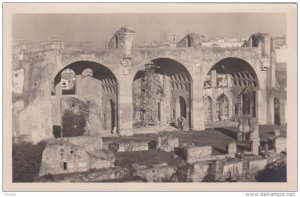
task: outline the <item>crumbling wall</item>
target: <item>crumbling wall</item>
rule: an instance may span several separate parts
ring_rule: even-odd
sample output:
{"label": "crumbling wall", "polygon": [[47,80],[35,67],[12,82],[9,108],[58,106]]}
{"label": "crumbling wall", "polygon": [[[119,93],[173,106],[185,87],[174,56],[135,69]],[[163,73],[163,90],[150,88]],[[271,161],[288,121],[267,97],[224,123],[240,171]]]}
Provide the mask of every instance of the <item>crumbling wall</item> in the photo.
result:
{"label": "crumbling wall", "polygon": [[18,69],[24,69],[24,78],[20,77],[18,84],[23,84],[23,89],[19,88],[18,91],[13,91],[13,95],[12,99],[13,105],[13,132],[14,136],[27,135],[29,140],[35,142],[42,141],[40,140],[52,137],[51,134],[51,109],[51,100],[50,96],[51,88],[51,83],[49,83],[51,79],[51,72],[53,67],[57,66],[54,60],[57,54],[55,51],[43,51],[45,55],[36,57],[28,54],[24,60],[18,62]]}
{"label": "crumbling wall", "polygon": [[114,167],[114,163],[115,159],[113,153],[102,151],[102,137],[95,135],[96,136],[86,137],[66,138],[49,141],[45,148],[43,153],[39,175],[40,176],[51,174],[64,174],[68,173],[77,172],[87,171],[92,169],[109,168]]}

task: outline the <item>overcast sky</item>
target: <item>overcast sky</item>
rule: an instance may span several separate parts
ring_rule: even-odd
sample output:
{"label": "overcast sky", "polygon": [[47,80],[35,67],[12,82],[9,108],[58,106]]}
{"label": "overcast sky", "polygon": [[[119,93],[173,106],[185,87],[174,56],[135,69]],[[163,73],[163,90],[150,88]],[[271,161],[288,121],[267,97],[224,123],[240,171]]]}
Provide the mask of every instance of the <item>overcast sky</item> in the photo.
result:
{"label": "overcast sky", "polygon": [[189,32],[193,32],[201,34],[207,37],[217,37],[219,36],[232,38],[235,37],[239,38],[248,37],[251,33],[262,32],[268,33],[272,36],[286,36],[286,19],[285,14],[273,13],[226,13],[222,14],[218,13],[201,13],[199,14],[25,14],[13,16],[13,37],[18,39],[45,40],[57,37],[65,41],[89,41],[104,42],[109,40],[117,29],[125,25],[132,27],[136,30],[136,42],[152,41],[160,39],[162,33],[172,33],[177,34],[180,38]]}

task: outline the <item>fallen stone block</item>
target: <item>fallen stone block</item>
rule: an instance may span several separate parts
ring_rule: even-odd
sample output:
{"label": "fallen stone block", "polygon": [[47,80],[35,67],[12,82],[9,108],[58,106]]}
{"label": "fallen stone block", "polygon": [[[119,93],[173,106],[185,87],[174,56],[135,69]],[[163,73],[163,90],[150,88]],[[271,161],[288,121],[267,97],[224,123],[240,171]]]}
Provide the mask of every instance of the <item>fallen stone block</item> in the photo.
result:
{"label": "fallen stone block", "polygon": [[176,172],[176,167],[165,165],[155,165],[155,166],[144,168],[137,168],[137,170],[135,174],[133,175],[141,177],[143,179],[148,182],[155,182],[170,181],[172,177]]}
{"label": "fallen stone block", "polygon": [[212,147],[210,146],[195,146],[191,147],[187,146],[188,147],[181,147],[175,148],[175,150],[176,154],[177,154],[187,161],[187,163],[193,163],[197,161],[210,160],[212,157]]}
{"label": "fallen stone block", "polygon": [[149,150],[149,147],[148,142],[137,142],[121,143],[114,142],[110,144],[108,149],[113,151],[116,152],[123,152],[140,151]]}
{"label": "fallen stone block", "polygon": [[286,152],[286,138],[280,137],[276,137],[274,141],[274,148],[276,153]]}
{"label": "fallen stone block", "polygon": [[174,148],[179,146],[179,141],[177,137],[169,136],[164,136],[160,137],[160,135],[157,139],[157,149],[160,149],[165,151],[168,152],[174,151]]}
{"label": "fallen stone block", "polygon": [[254,160],[249,160],[249,171],[253,173],[257,173],[256,172],[265,168],[267,164],[267,159],[256,159]]}

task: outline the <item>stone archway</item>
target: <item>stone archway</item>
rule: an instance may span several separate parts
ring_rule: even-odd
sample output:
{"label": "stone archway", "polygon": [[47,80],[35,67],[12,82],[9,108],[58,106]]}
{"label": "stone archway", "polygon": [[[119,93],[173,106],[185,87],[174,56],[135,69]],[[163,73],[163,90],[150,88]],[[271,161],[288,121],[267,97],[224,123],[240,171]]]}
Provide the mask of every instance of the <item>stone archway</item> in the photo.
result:
{"label": "stone archway", "polygon": [[[255,117],[257,116],[256,112],[258,107],[257,98],[257,92],[259,89],[259,82],[256,73],[252,67],[249,63],[242,59],[230,57],[221,60],[211,67],[207,75],[204,84],[204,90],[206,97],[212,98],[212,121],[209,117],[205,117],[206,122],[207,121],[211,120],[211,122],[217,121],[228,120],[228,121],[233,120],[240,116],[244,114],[249,114]],[[226,115],[221,113],[221,104],[225,104],[226,103]],[[210,115],[206,111],[205,116]],[[223,95],[223,97],[218,98],[219,95]],[[220,99],[226,102],[220,102],[219,98]],[[223,116],[222,118],[219,116]]]}
{"label": "stone archway", "polygon": [[[105,134],[113,131],[117,124],[118,81],[110,69],[100,64],[89,61],[77,61],[65,67],[65,68],[58,72],[54,79],[52,91],[52,94],[54,98],[53,117],[53,123],[57,128],[60,124],[63,136],[74,136],[94,134]],[[70,87],[72,87],[71,90],[76,90],[70,93]],[[65,72],[65,70],[71,71],[73,72]],[[69,88],[67,84],[72,84]],[[63,93],[67,90],[68,94]]]}
{"label": "stone archway", "polygon": [[[185,111],[181,110],[185,117],[187,118],[190,126],[191,100],[191,86],[192,80],[190,75],[186,68],[181,63],[169,58],[157,58],[146,64],[144,70],[138,71],[134,77],[133,82],[133,127],[139,127],[157,125],[155,126],[172,125],[176,125],[177,119],[181,114],[178,114],[178,109],[176,109],[177,103],[181,102],[182,106],[185,105]],[[182,101],[183,98],[184,104]]]}

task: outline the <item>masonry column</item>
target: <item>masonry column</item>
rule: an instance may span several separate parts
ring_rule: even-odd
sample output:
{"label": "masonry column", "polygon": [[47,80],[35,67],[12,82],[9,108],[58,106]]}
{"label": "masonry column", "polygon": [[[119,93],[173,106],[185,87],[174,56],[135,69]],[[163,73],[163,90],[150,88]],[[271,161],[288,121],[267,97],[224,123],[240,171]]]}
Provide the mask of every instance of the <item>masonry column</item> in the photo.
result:
{"label": "masonry column", "polygon": [[212,113],[213,121],[218,121],[219,119],[218,114],[216,112],[217,101],[216,100],[218,96],[217,81],[217,79],[216,70],[212,70],[211,73],[211,80],[212,96]]}
{"label": "masonry column", "polygon": [[55,95],[52,96],[52,124],[56,126],[62,126],[62,111],[61,107],[62,93],[61,84],[59,83],[54,87],[55,89]]}
{"label": "masonry column", "polygon": [[266,89],[266,77],[265,73],[261,73],[259,80],[260,84],[260,90],[257,91],[257,108],[259,124],[266,124],[267,122],[267,103],[268,97]]}
{"label": "masonry column", "polygon": [[[118,105],[119,103],[118,112],[118,131],[121,136],[128,136],[132,135],[133,123],[133,117],[132,88],[133,78],[130,72],[132,65],[132,46],[135,34],[135,30],[131,28],[127,27],[123,27],[115,33],[112,40],[109,42],[108,46],[112,48],[118,48],[122,49],[122,54],[123,58],[121,61],[120,74],[118,78],[119,86]],[[117,38],[115,41],[115,37]]]}
{"label": "masonry column", "polygon": [[161,115],[161,124],[166,126],[170,119],[171,110],[170,109],[171,95],[171,91],[169,77],[167,75],[163,75],[163,85],[164,95],[161,107],[162,114]]}
{"label": "masonry column", "polygon": [[234,108],[233,94],[232,91],[232,83],[230,74],[227,74],[227,85],[229,92],[228,90],[229,99],[228,97],[229,105],[229,113],[228,115],[230,120],[233,117],[235,113]]}
{"label": "masonry column", "polygon": [[118,131],[121,136],[129,136],[133,134],[132,130],[133,128],[133,120],[132,122],[133,117],[133,113],[132,94],[132,78],[128,75],[121,75],[118,80],[119,80],[119,107],[118,114],[119,118],[118,119]]}
{"label": "masonry column", "polygon": [[198,76],[193,77],[192,86],[192,97],[191,102],[192,100],[191,119],[191,124],[192,130],[203,130],[205,129],[205,125],[204,121],[205,113],[204,101],[203,99],[204,93],[202,81],[200,75]]}

